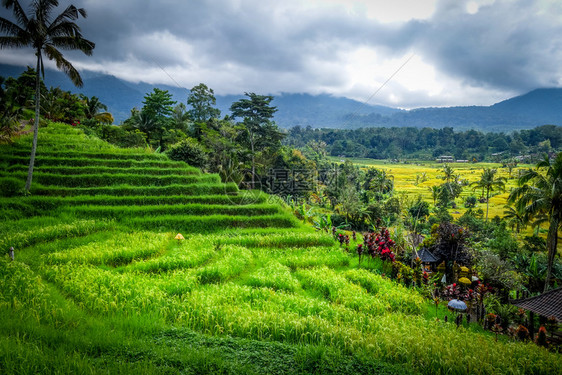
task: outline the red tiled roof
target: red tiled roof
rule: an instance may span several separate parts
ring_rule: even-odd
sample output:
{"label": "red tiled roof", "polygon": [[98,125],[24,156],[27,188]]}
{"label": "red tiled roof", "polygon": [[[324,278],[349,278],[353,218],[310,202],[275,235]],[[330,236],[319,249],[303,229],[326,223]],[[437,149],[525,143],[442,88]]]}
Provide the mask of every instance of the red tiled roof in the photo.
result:
{"label": "red tiled roof", "polygon": [[554,316],[560,323],[562,320],[562,287],[548,291],[538,296],[511,301],[512,304],[523,309],[531,311],[539,315],[547,317]]}

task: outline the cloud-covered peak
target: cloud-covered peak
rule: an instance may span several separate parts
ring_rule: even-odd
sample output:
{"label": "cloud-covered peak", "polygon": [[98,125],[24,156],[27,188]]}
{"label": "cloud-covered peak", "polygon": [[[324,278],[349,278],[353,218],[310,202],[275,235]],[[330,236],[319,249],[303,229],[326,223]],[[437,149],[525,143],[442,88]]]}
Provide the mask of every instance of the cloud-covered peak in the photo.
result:
{"label": "cloud-covered peak", "polygon": [[[560,86],[562,74],[562,21],[562,5],[556,0],[529,1],[523,0],[408,0],[392,1],[314,0],[265,0],[206,0],[188,1],[172,0],[156,2],[91,0],[76,3],[88,10],[88,19],[79,21],[84,35],[97,44],[92,58],[77,53],[65,52],[77,67],[111,74],[128,80],[179,85],[190,88],[203,81],[218,94],[236,94],[248,91],[273,94],[282,92],[327,93],[363,101],[406,108],[430,105],[489,104],[536,87]],[[31,51],[2,50],[0,62],[29,64],[34,61]]]}

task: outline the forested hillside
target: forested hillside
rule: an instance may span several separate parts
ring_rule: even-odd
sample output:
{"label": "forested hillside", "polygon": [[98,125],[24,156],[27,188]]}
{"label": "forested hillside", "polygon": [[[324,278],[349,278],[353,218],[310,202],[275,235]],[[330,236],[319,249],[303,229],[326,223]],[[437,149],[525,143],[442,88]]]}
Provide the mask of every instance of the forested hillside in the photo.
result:
{"label": "forested hillside", "polygon": [[433,160],[440,155],[452,155],[456,159],[475,161],[493,160],[497,161],[515,158],[520,161],[531,161],[541,157],[545,154],[562,149],[562,126],[546,125],[532,129],[517,131],[510,133],[485,133],[475,130],[459,131],[449,127],[441,129],[423,128],[365,128],[354,130],[318,129],[295,127],[290,129],[284,141],[287,145],[311,152],[310,148],[322,147],[330,156],[363,157],[377,159],[412,159]]}

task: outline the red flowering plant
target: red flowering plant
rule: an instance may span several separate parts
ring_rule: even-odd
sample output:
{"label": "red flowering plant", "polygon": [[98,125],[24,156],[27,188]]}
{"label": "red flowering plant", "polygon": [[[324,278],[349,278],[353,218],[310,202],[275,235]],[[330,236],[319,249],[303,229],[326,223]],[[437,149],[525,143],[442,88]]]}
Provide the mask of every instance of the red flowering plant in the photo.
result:
{"label": "red flowering plant", "polygon": [[422,275],[423,269],[421,259],[417,256],[414,260],[413,274],[413,278],[415,283],[418,287],[421,286],[422,280]]}
{"label": "red flowering plant", "polygon": [[342,246],[345,240],[344,235],[341,233],[340,232],[337,236],[337,240],[338,240],[340,244],[340,248]]}
{"label": "red flowering plant", "polygon": [[[478,306],[479,310],[483,312],[484,304],[484,299],[487,294],[491,292],[492,292],[492,288],[487,284],[481,283],[479,280],[476,287],[474,290],[473,300],[476,306]],[[481,317],[477,318],[481,320]]]}
{"label": "red flowering plant", "polygon": [[429,275],[424,269],[422,277],[422,281],[424,285],[428,285],[429,281]]}
{"label": "red flowering plant", "polygon": [[536,344],[540,346],[547,347],[548,347],[547,336],[547,332],[544,326],[540,326],[536,340]]}
{"label": "red flowering plant", "polygon": [[459,286],[455,283],[449,285],[447,285],[443,291],[442,296],[450,301],[450,300],[455,299],[462,299],[463,295],[461,291]]}
{"label": "red flowering plant", "polygon": [[486,327],[484,328],[488,327],[490,329],[493,327],[496,322],[497,316],[498,315],[491,313],[487,313],[485,319]]}
{"label": "red flowering plant", "polygon": [[375,247],[375,254],[379,256],[383,260],[389,260],[393,263],[395,260],[395,256],[392,249],[396,243],[390,238],[390,234],[387,228],[381,228],[380,233],[376,237],[374,241]]}
{"label": "red flowering plant", "polygon": [[521,325],[519,325],[515,333],[516,333],[516,337],[521,341],[526,341],[529,337],[529,331],[525,326]]}
{"label": "red flowering plant", "polygon": [[360,267],[362,255],[364,251],[363,244],[358,244],[357,247],[357,252],[359,259],[359,264],[358,266]]}

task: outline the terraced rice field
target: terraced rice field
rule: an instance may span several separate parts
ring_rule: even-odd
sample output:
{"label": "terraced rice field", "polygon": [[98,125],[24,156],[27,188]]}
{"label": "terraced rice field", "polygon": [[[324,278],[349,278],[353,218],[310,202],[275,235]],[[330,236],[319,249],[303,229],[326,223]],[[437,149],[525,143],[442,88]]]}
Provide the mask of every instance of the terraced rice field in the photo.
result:
{"label": "terraced rice field", "polygon": [[[413,162],[409,164],[393,163],[371,159],[351,158],[353,163],[363,168],[373,167],[384,170],[394,178],[395,191],[400,194],[405,194],[413,198],[421,195],[423,199],[429,203],[433,204],[432,194],[429,190],[430,187],[443,184],[442,174],[443,164],[432,162]],[[484,168],[492,168],[498,170],[497,177],[506,177],[507,181],[504,192],[492,192],[489,208],[489,218],[496,216],[502,217],[505,205],[510,192],[517,184],[517,178],[520,170],[531,168],[535,166],[522,164],[512,170],[511,176],[508,169],[497,163],[451,163],[450,165],[462,180],[466,180],[471,183],[479,180]],[[462,215],[467,210],[464,206],[465,199],[469,196],[481,197],[482,191],[471,186],[465,186],[460,197],[455,200],[458,207],[449,211],[456,218]],[[486,209],[486,203],[477,203],[476,208]]]}
{"label": "terraced rice field", "polygon": [[[356,255],[343,251],[330,236],[301,225],[277,200],[262,193],[239,191],[236,186],[221,183],[216,175],[206,175],[182,163],[170,162],[165,156],[145,150],[121,150],[87,137],[72,127],[53,124],[41,130],[36,179],[29,197],[0,198],[0,249],[15,246],[15,262],[3,254],[0,263],[0,373],[127,373],[344,374],[361,373],[400,374],[415,373],[438,374],[552,374],[562,372],[561,357],[536,346],[501,340],[496,343],[493,336],[474,327],[459,327],[442,321],[442,307],[435,320],[435,309],[417,290],[398,285],[364,264],[359,269]],[[0,147],[2,176],[21,176],[30,139],[21,139],[16,145]],[[174,239],[181,232],[186,240]]]}

